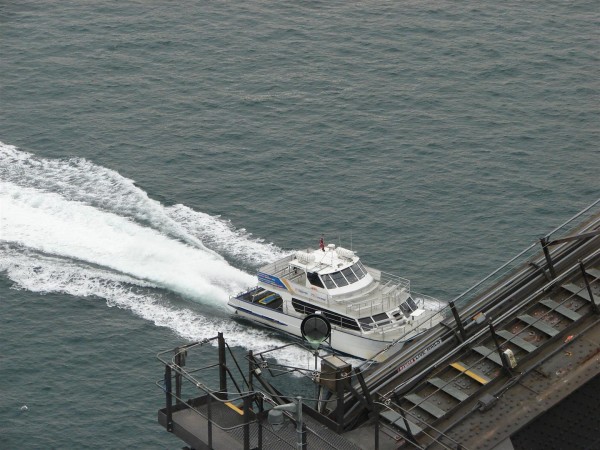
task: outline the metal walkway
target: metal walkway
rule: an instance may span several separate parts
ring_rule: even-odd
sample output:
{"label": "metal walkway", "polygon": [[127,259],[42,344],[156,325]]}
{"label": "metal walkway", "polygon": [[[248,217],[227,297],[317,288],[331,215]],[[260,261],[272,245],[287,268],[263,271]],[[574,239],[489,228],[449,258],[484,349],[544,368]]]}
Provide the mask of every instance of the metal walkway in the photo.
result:
{"label": "metal walkway", "polygon": [[381,414],[389,423],[415,442],[430,443],[438,439],[449,447],[465,441],[445,436],[444,427],[439,428],[448,418],[456,414],[464,403],[482,410],[493,407],[497,398],[489,393],[491,386],[507,382],[535,366],[535,359],[550,356],[553,352],[564,351],[574,363],[572,353],[564,349],[580,331],[582,324],[597,328],[600,318],[597,312],[600,302],[600,284],[597,268],[592,267],[585,270],[587,282],[593,294],[590,298],[586,283],[582,281],[583,274],[578,281],[560,284],[548,292],[543,291],[517,311],[496,322],[496,326],[488,322],[488,329],[463,343],[456,352],[436,361],[438,367],[414,388],[401,394],[392,391]]}
{"label": "metal walkway", "polygon": [[[542,373],[548,374],[551,382],[546,386],[547,380],[539,380],[529,388],[532,392],[538,386],[557,390],[552,379],[575,370],[583,369],[582,381],[600,373],[600,343],[592,337],[600,333],[600,214],[596,214],[567,237],[556,241],[542,240],[543,252],[499,282],[473,303],[477,306],[450,318],[422,342],[391,357],[386,362],[365,375],[365,382],[374,402],[379,405],[378,411],[383,423],[381,431],[405,448],[492,448],[493,439],[486,445],[484,437],[458,431],[460,422],[473,422],[479,427],[476,416],[491,410],[510,389]],[[364,408],[350,395],[346,395],[345,422],[357,424],[365,417]],[[507,418],[490,411],[487,415],[502,423]],[[579,346],[572,349],[577,339]]]}
{"label": "metal walkway", "polygon": [[[385,361],[379,364],[366,364],[353,369],[341,359],[327,366],[322,357],[321,372],[282,366],[272,370],[274,362],[269,350],[258,354],[248,353],[245,374],[220,334],[218,359],[201,368],[187,369],[185,363],[186,353],[209,342],[195,343],[158,355],[165,366],[165,380],[156,383],[166,392],[166,407],[158,411],[159,422],[195,449],[219,448],[268,449],[301,447],[338,449],[369,448],[379,450],[414,449],[513,449],[511,438],[523,442],[521,428],[567,397],[580,386],[600,374],[600,211],[590,211],[600,200],[527,249],[450,303],[441,322],[416,341],[397,350],[393,344],[384,351]],[[303,405],[306,428],[300,444],[291,427],[277,434],[266,422],[267,413],[273,407],[289,401],[289,394],[277,390],[266,378],[300,371],[309,383],[317,383],[323,391],[314,409]],[[210,388],[199,378],[202,370],[218,369],[219,388]],[[184,384],[202,392],[201,396],[185,400],[181,390]],[[226,348],[236,364],[226,363]],[[231,368],[235,365],[240,373],[234,378]],[[561,238],[550,239],[558,231]]]}

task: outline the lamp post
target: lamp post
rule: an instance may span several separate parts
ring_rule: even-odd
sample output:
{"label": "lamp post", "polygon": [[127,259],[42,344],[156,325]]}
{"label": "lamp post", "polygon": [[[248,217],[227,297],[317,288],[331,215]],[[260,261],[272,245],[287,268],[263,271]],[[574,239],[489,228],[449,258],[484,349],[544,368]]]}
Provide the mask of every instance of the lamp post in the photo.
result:
{"label": "lamp post", "polygon": [[296,427],[297,437],[296,448],[299,450],[306,450],[306,442],[304,436],[304,426],[302,418],[302,399],[299,395],[294,402],[276,406],[269,411],[268,418],[269,423],[276,432],[282,429],[285,423],[285,418],[282,411],[290,412],[294,414],[294,419],[296,422]]}

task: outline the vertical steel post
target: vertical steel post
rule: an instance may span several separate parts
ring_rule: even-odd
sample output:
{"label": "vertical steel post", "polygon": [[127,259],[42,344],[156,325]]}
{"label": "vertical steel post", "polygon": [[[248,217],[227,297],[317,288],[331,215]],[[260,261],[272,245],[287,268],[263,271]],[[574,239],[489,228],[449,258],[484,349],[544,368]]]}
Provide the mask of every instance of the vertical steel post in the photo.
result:
{"label": "vertical steel post", "polygon": [[175,388],[176,392],[175,397],[175,402],[177,405],[181,403],[181,399],[182,379],[181,367],[185,364],[185,357],[182,357],[181,349],[176,347],[175,352],[176,352],[175,357],[175,363],[177,367],[175,369]]}
{"label": "vertical steel post", "polygon": [[295,409],[294,417],[296,422],[296,431],[297,437],[296,448],[299,450],[307,450],[307,444],[306,433],[307,429],[305,424],[303,420],[303,404],[302,399],[299,395],[294,401]]}
{"label": "vertical steel post", "polygon": [[307,450],[307,428],[305,423],[303,422],[302,421],[301,430],[302,436],[301,445],[301,449],[303,450]]}
{"label": "vertical steel post", "polygon": [[461,342],[464,342],[466,339],[466,334],[461,320],[455,305],[453,301],[450,301],[449,304],[453,315],[458,327]]}
{"label": "vertical steel post", "polygon": [[219,365],[219,371],[220,391],[223,395],[223,398],[227,398],[227,383],[226,360],[225,343],[223,333],[219,331],[218,336],[218,343]]}
{"label": "vertical steel post", "polygon": [[337,399],[336,406],[336,412],[337,432],[340,433],[343,431],[343,412],[344,414],[343,405],[343,398],[344,388],[341,377],[341,370],[337,369],[335,374]]}
{"label": "vertical steel post", "polygon": [[543,236],[540,240],[545,257],[552,280],[556,278],[556,274],[550,254],[548,248],[548,238]]}
{"label": "vertical steel post", "polygon": [[406,417],[404,410],[401,407],[400,410],[401,417],[402,417],[409,437],[413,443],[416,443],[416,440],[409,423]]}
{"label": "vertical steel post", "polygon": [[375,418],[374,428],[375,434],[374,450],[379,450],[379,438],[380,422],[380,418],[379,413],[380,412],[376,411],[374,412]]}
{"label": "vertical steel post", "polygon": [[166,428],[169,433],[173,431],[172,406],[172,391],[171,370],[171,366],[167,364],[165,366],[165,373],[164,377],[166,398],[166,407],[167,419]]}
{"label": "vertical steel post", "polygon": [[494,326],[493,326],[491,318],[488,321],[489,328],[498,353],[503,367],[509,376],[513,376],[512,370],[506,360],[506,355],[502,351],[498,338],[495,332]]}
{"label": "vertical steel post", "polygon": [[596,314],[600,314],[600,305],[598,305],[595,301],[595,300],[588,278],[587,280],[587,276],[583,262],[580,259],[579,264],[582,273],[582,277],[584,281],[590,300],[592,304],[592,308]]}
{"label": "vertical steel post", "polygon": [[208,446],[211,450],[213,448],[212,443],[212,397],[209,393],[207,396],[207,430],[208,442]]}
{"label": "vertical steel post", "polygon": [[249,391],[253,391],[253,376],[254,372],[253,367],[254,367],[253,358],[253,351],[249,349],[248,354],[248,375],[249,373],[248,380],[248,387]]}
{"label": "vertical steel post", "polygon": [[248,395],[243,398],[243,411],[244,419],[243,432],[244,446],[244,450],[250,450],[250,409],[251,399]]}

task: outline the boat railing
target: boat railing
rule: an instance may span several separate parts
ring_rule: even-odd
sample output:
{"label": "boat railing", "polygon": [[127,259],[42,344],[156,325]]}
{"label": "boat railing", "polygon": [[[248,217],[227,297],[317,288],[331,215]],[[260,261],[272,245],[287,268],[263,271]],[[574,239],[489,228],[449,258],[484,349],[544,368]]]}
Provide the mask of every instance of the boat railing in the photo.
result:
{"label": "boat railing", "polygon": [[366,316],[372,316],[376,314],[391,310],[398,306],[399,306],[399,300],[394,296],[379,296],[372,299],[346,305],[346,312],[349,314],[354,313],[358,313],[359,317]]}
{"label": "boat railing", "polygon": [[[565,231],[579,223],[581,225],[590,219],[595,213],[595,208],[600,202],[600,198],[575,215],[538,240],[503,264],[481,280],[453,299],[452,302],[456,304],[461,314],[466,316],[473,315],[482,309],[481,308],[489,299],[488,295],[484,293],[505,277],[516,271],[521,267],[523,260],[530,258],[533,259],[539,254],[541,243],[541,249],[547,246],[551,237],[560,231]],[[585,230],[590,231],[586,226]]]}
{"label": "boat railing", "polygon": [[400,303],[406,299],[406,294],[410,294],[410,280],[384,272],[378,273],[379,288],[374,295],[367,299],[359,302],[349,303],[346,307],[346,313],[358,313],[359,317],[381,313],[399,307]]}
{"label": "boat railing", "polygon": [[439,311],[448,306],[448,304],[434,297],[419,293],[413,291],[412,297],[415,302],[420,309]]}
{"label": "boat railing", "polygon": [[293,253],[282,259],[276,261],[260,268],[260,272],[275,276],[280,277],[290,274],[289,263],[294,257]]}
{"label": "boat railing", "polygon": [[[423,294],[413,292],[411,296],[417,305],[419,309],[423,309],[427,311],[434,311],[434,313],[425,314],[414,319],[409,328],[402,336],[399,340],[403,340],[413,334],[417,334],[432,327],[448,316],[448,304],[436,298]],[[381,325],[377,324],[373,329],[373,333],[385,335],[384,334],[406,325],[406,321],[394,321]]]}
{"label": "boat railing", "polygon": [[448,303],[442,301],[436,298],[424,294],[413,292],[412,297],[419,308],[429,311],[435,311],[435,313],[426,315],[422,318],[418,318],[415,320],[414,327],[417,331],[423,331],[432,327],[448,316],[450,313]]}
{"label": "boat railing", "polygon": [[[228,448],[248,449],[253,448],[297,448],[297,433],[288,433],[283,430],[276,431],[269,425],[268,414],[271,409],[288,401],[288,397],[280,396],[267,379],[286,375],[295,377],[299,374],[308,378],[317,371],[318,359],[323,360],[307,348],[297,344],[289,344],[257,353],[250,351],[246,357],[249,364],[241,365],[236,355],[225,341],[222,332],[216,336],[161,352],[156,356],[164,366],[164,376],[155,382],[165,399],[164,407],[158,411],[158,422],[170,432],[187,443],[200,442],[203,448],[216,448],[220,442]],[[312,425],[318,423],[313,418],[320,420],[309,406],[299,401],[304,419],[303,436],[303,449],[307,441],[312,443],[311,448],[339,448],[330,441],[332,434]],[[295,366],[277,364],[276,356],[290,348],[299,349],[306,355],[307,366],[300,362]],[[216,345],[214,358],[207,357],[209,349]],[[248,367],[248,372],[243,372],[242,367]],[[262,372],[259,368],[263,370],[261,378],[255,374]],[[283,414],[293,416],[288,411]],[[260,382],[255,384],[257,378]]]}
{"label": "boat railing", "polygon": [[385,272],[381,272],[380,281],[382,287],[385,288],[384,286],[395,285],[402,291],[410,292],[410,280],[391,274]]}

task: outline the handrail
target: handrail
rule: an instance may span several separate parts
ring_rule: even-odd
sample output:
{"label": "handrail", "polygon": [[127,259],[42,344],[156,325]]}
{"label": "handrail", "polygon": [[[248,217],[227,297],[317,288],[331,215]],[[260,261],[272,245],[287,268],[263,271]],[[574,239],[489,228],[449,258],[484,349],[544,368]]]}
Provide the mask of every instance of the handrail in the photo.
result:
{"label": "handrail", "polygon": [[[198,416],[197,423],[200,427],[207,427],[207,434],[193,434],[212,448],[213,430],[219,430],[230,435],[234,439],[243,442],[244,448],[262,448],[266,438],[268,443],[275,443],[280,448],[295,448],[294,442],[267,426],[265,421],[267,412],[270,406],[276,406],[287,398],[274,391],[256,389],[244,379],[247,391],[228,392],[226,386],[221,385],[219,390],[209,387],[198,375],[198,371],[227,365],[223,349],[227,345],[220,332],[217,337],[195,342],[158,353],[157,358],[165,364],[165,373],[163,378],[154,383],[166,393],[166,406],[160,410],[159,421],[166,425],[167,430],[179,434],[177,425],[189,420],[188,411],[191,415]],[[215,340],[219,338],[219,362],[190,370],[186,365],[186,359],[191,359],[192,354],[204,358],[203,353],[190,353],[195,349],[200,350],[202,346]],[[318,442],[319,448],[340,448],[323,433],[320,427],[304,424],[312,442]],[[250,365],[248,376],[259,376],[263,365]],[[293,368],[302,373],[305,377],[314,376],[314,369]],[[190,395],[190,388],[201,391],[199,395]],[[241,377],[245,377],[237,361],[235,365]],[[243,402],[243,415],[238,408],[240,400]],[[256,404],[258,409],[251,410],[251,404]],[[238,418],[231,422],[231,415]],[[256,355],[263,357],[265,352]],[[226,405],[232,401],[235,405]],[[248,358],[253,357],[250,351]],[[185,411],[181,416],[180,411]],[[316,421],[321,424],[321,420]]]}
{"label": "handrail", "polygon": [[[463,292],[451,301],[458,304],[465,303],[465,297],[470,293],[487,281],[502,271],[510,265],[519,259],[528,252],[537,247],[539,243],[535,242],[525,249],[485,277]],[[600,202],[600,198],[594,202],[548,233],[543,238],[548,238],[553,234],[571,223],[589,211]]]}
{"label": "handrail", "polygon": [[[507,311],[498,316],[493,318],[492,323],[495,325],[501,323],[517,311],[537,297],[548,291],[549,289],[562,283],[576,272],[579,268],[578,264],[574,264],[563,272],[560,276],[548,282],[514,305]],[[453,355],[463,350],[487,332],[488,331],[484,328],[475,333],[466,340],[453,348],[453,349],[441,356],[435,361],[423,369],[417,374],[399,384],[391,391],[382,396],[389,397],[392,393],[401,389],[405,386],[409,385],[414,381],[420,379],[432,369],[438,366],[440,360],[444,360]],[[600,250],[586,259],[596,258],[600,252]]]}

